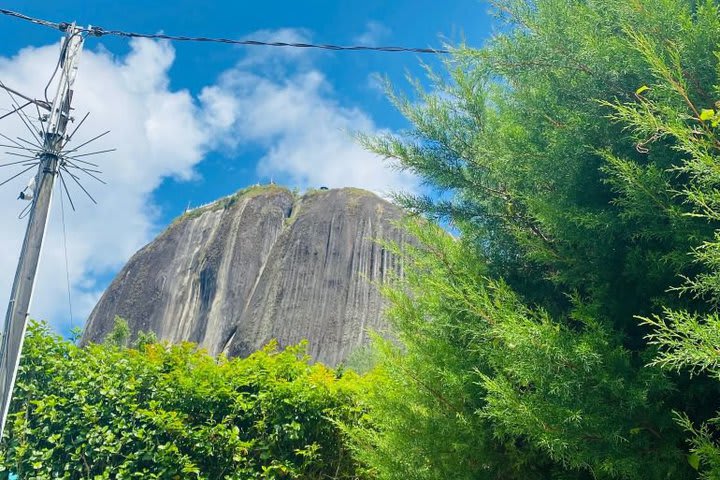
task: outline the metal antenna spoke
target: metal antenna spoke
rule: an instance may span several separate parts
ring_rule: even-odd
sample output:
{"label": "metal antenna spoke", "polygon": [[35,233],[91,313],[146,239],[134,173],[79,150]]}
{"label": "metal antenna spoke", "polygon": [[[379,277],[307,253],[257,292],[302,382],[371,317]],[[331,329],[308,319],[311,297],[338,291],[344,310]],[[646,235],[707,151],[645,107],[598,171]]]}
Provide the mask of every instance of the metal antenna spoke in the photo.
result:
{"label": "metal antenna spoke", "polygon": [[8,183],[14,179],[22,175],[35,167],[35,165],[32,165],[19,173],[13,176],[1,183],[0,182],[0,186],[2,186]]}
{"label": "metal antenna spoke", "polygon": [[82,170],[86,172],[89,172],[98,174],[102,174],[105,173],[100,170],[92,169],[79,166],[70,161],[66,161],[66,165],[71,168]]}
{"label": "metal antenna spoke", "polygon": [[15,107],[15,113],[17,113],[23,123],[27,128],[39,144],[42,143],[36,134],[36,131],[31,127],[29,118],[22,110],[33,102],[28,102],[21,107],[19,105],[12,93],[6,89],[6,92],[10,98],[12,103]]}
{"label": "metal antenna spoke", "polygon": [[113,149],[109,149],[98,151],[82,154],[74,156],[70,158],[75,158],[75,159],[83,157],[90,156],[107,153],[113,152],[117,150],[116,148],[111,148]]}
{"label": "metal antenna spoke", "polygon": [[[3,164],[0,164],[0,168],[10,166],[21,164],[27,164],[27,160],[21,160],[17,161]],[[34,165],[36,165],[40,162],[35,162]]]}
{"label": "metal antenna spoke", "polygon": [[30,105],[31,102],[29,102],[18,108],[13,108],[12,110],[5,114],[1,116],[0,115],[0,120],[1,120],[15,113],[29,105]]}
{"label": "metal antenna spoke", "polygon": [[67,197],[70,203],[72,210],[74,211],[76,210],[73,201],[66,183],[62,174],[62,172],[61,171],[58,175],[60,182]]}
{"label": "metal antenna spoke", "polygon": [[23,146],[24,147],[19,147],[10,145],[0,144],[0,147],[15,149],[19,150],[23,150],[30,153],[41,153],[40,149],[35,151],[27,148]]}
{"label": "metal antenna spoke", "polygon": [[30,97],[24,95],[15,90],[8,87],[0,80],[0,88],[4,89],[5,91],[13,93],[19,97],[38,106],[50,111],[51,107],[49,103],[39,100],[33,99]]}
{"label": "metal antenna spoke", "polygon": [[65,153],[71,153],[76,151],[96,140],[110,133],[110,130],[108,130],[104,132],[91,139],[80,145],[71,150],[70,150]]}
{"label": "metal antenna spoke", "polygon": [[[15,149],[19,149],[28,150],[28,148],[24,146],[17,146],[4,144],[0,144],[0,147],[10,148]],[[40,152],[40,150],[37,151]]]}
{"label": "metal antenna spoke", "polygon": [[[81,171],[87,175],[91,177],[97,181],[105,185],[107,184],[107,183],[89,171],[83,168],[75,166],[74,167],[70,167],[75,168]],[[65,166],[66,169],[69,166]]]}
{"label": "metal antenna spoke", "polygon": [[43,149],[42,148],[40,145],[35,144],[28,140],[24,139],[20,137],[15,137],[19,140],[37,148]]}
{"label": "metal antenna spoke", "polygon": [[74,175],[74,174],[64,167],[61,167],[64,171],[70,175],[70,176],[75,182],[91,200],[92,202],[96,204],[98,203],[93,197],[85,188],[79,180],[79,178]]}
{"label": "metal antenna spoke", "polygon": [[76,157],[69,156],[65,156],[62,158],[73,160],[71,161],[76,162],[88,165],[94,167],[99,168],[99,165]]}
{"label": "metal antenna spoke", "polygon": [[83,118],[81,120],[75,127],[72,132],[68,136],[66,141],[63,145],[63,146],[70,142],[75,134],[83,124],[90,114],[90,112],[87,112]]}
{"label": "metal antenna spoke", "polygon": [[40,124],[41,128],[41,132],[44,139],[46,136],[46,132],[44,126],[43,117],[36,103],[35,107],[38,115],[38,120]]}
{"label": "metal antenna spoke", "polygon": [[26,158],[31,159],[35,159],[38,157],[34,156],[30,156],[21,154],[15,152],[5,151],[4,153],[9,155]]}
{"label": "metal antenna spoke", "polygon": [[18,147],[19,147],[26,150],[31,151],[30,149],[23,145],[19,143],[7,136],[1,133],[0,132],[0,136],[13,143]]}
{"label": "metal antenna spoke", "polygon": [[107,182],[98,177],[94,174],[87,171],[83,169],[80,169],[82,172],[94,179],[100,183],[104,185],[107,185]]}
{"label": "metal antenna spoke", "polygon": [[21,120],[33,137],[38,143],[39,146],[42,142],[38,136],[39,132],[34,129],[31,124],[29,117],[23,112],[21,108],[16,110],[16,112]]}
{"label": "metal antenna spoke", "polygon": [[68,159],[64,158],[65,162],[66,165],[71,167],[72,168],[80,169],[84,171],[89,172],[100,174],[104,173],[103,172],[99,170],[83,167],[76,164],[72,161]]}
{"label": "metal antenna spoke", "polygon": [[[17,113],[23,121],[32,135],[38,143],[39,146],[44,142],[40,139],[42,138],[40,130],[36,129],[32,123],[31,119],[22,111],[18,111]],[[24,116],[25,120],[23,120]]]}

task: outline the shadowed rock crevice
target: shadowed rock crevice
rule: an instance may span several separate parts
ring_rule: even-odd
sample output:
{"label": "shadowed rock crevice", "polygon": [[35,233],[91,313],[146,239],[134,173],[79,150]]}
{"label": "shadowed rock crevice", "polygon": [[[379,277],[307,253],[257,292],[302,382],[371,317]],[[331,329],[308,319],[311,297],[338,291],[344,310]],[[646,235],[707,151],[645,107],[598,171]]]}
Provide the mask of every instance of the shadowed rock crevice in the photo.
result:
{"label": "shadowed rock crevice", "polygon": [[247,355],[275,337],[283,347],[307,339],[313,359],[334,365],[345,359],[357,347],[367,342],[369,329],[383,329],[382,311],[383,302],[376,285],[402,273],[402,266],[377,240],[404,243],[404,236],[395,223],[404,215],[400,209],[369,192],[356,189],[320,190],[297,197],[287,190],[276,186],[252,188],[183,215],[155,240],[135,254],[109,287],[89,317],[82,343],[102,341],[112,328],[115,315],[126,317],[134,335],[141,330],[155,332],[159,338],[173,342],[188,340],[198,343],[212,354]]}

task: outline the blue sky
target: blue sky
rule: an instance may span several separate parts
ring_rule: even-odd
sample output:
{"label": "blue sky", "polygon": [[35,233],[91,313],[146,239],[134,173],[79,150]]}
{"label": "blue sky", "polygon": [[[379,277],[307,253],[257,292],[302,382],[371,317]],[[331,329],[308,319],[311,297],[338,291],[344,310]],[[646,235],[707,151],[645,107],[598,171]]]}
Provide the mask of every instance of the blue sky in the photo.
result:
{"label": "blue sky", "polygon": [[[359,130],[371,133],[399,131],[408,125],[388,103],[374,78],[384,75],[401,89],[407,88],[404,75],[422,76],[420,61],[438,65],[436,58],[414,54],[312,51],[143,41],[106,37],[88,39],[81,59],[75,99],[78,112],[91,111],[85,137],[108,128],[114,131],[99,146],[117,147],[119,152],[100,158],[109,185],[90,184],[101,205],[78,200],[78,213],[66,212],[75,326],[80,325],[109,281],[130,256],[187,207],[206,203],[251,184],[273,181],[302,189],[318,185],[366,187],[381,193],[418,187],[416,179],[387,169],[383,163],[354,144],[348,131]],[[488,4],[477,0],[433,1],[279,1],[271,2],[123,1],[4,1],[2,7],[55,21],[70,21],[129,31],[342,44],[404,45],[418,47],[441,46],[443,41],[480,45],[492,32]],[[0,16],[3,40],[0,46],[0,80],[39,97],[58,53],[59,32]],[[31,315],[49,320],[63,332],[69,327],[62,237],[58,212],[53,213]],[[23,207],[14,200],[27,179],[0,188],[0,228],[6,233],[0,241],[0,291],[7,297],[24,228],[16,213]],[[0,132],[12,133],[17,126],[0,122]]]}

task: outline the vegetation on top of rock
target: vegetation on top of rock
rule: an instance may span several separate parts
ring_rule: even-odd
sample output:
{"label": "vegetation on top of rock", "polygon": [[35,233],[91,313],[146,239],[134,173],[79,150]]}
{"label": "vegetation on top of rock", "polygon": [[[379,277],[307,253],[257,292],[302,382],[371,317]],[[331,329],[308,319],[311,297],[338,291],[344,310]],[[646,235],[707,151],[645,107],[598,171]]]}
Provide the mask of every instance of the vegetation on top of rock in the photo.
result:
{"label": "vegetation on top of rock", "polygon": [[295,192],[285,187],[275,184],[270,184],[258,185],[260,184],[246,187],[230,195],[204,205],[190,209],[174,220],[173,224],[188,218],[195,218],[207,212],[221,210],[229,208],[242,198],[251,198],[254,196],[269,192],[285,191],[291,193],[295,196]]}

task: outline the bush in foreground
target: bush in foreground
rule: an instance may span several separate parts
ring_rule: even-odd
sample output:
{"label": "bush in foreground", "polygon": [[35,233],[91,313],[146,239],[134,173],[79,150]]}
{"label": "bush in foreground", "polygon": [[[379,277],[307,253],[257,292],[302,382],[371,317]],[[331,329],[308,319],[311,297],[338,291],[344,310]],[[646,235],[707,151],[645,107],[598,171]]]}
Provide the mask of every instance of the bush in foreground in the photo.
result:
{"label": "bush in foreground", "polygon": [[335,478],[340,479],[361,478],[336,422],[351,423],[362,413],[355,399],[362,386],[361,378],[350,371],[340,374],[320,364],[311,365],[302,345],[280,351],[274,343],[245,359],[214,359],[190,344],[174,345],[151,343],[132,349],[110,344],[81,348],[49,332],[47,325],[35,322],[29,326],[3,448],[0,467],[6,476],[11,471],[23,478],[119,478],[168,479]]}

